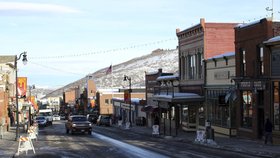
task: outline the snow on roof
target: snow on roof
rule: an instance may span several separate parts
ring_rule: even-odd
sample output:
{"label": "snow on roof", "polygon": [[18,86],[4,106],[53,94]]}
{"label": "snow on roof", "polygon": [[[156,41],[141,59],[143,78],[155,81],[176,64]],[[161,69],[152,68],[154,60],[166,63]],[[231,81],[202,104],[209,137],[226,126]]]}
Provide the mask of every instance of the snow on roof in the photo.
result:
{"label": "snow on roof", "polygon": [[272,38],[271,38],[268,40],[263,43],[268,43],[279,42],[280,40],[280,36],[276,36]]}
{"label": "snow on roof", "polygon": [[[131,102],[134,103],[139,104],[141,99],[142,100],[144,99],[140,98],[131,98]],[[114,97],[113,96],[113,100],[122,101],[124,101],[124,98]]]}
{"label": "snow on roof", "polygon": [[249,23],[238,24],[235,28],[243,28],[253,25],[260,23],[261,20],[256,20],[258,21],[254,21]]}
{"label": "snow on roof", "polygon": [[235,52],[228,52],[218,55],[214,56],[211,58],[208,59],[213,59],[216,58],[214,59],[220,58],[232,56],[236,55],[235,54]]}
{"label": "snow on roof", "polygon": [[159,98],[174,99],[200,99],[204,97],[194,93],[174,93],[174,95],[170,94],[162,93],[160,94],[154,95],[155,98]]}
{"label": "snow on roof", "polygon": [[163,76],[159,76],[157,79],[157,81],[164,80],[178,80],[179,79],[179,75],[177,74],[175,75],[171,75]]}

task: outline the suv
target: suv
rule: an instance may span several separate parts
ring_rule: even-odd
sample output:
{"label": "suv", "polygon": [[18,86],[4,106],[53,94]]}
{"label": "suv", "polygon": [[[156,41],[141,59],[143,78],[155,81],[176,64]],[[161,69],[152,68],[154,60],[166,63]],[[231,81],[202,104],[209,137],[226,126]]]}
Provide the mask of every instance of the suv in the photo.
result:
{"label": "suv", "polygon": [[87,120],[92,123],[95,124],[96,124],[98,117],[98,115],[94,114],[88,114],[87,116]]}
{"label": "suv", "polygon": [[112,123],[111,118],[110,116],[100,115],[98,116],[100,117],[98,117],[96,125],[100,126],[101,125],[111,126]]}
{"label": "suv", "polygon": [[75,132],[80,132],[84,133],[86,132],[90,135],[91,135],[92,129],[92,124],[88,121],[87,120],[86,116],[80,115],[73,115],[69,117],[67,122],[65,124],[66,132],[68,135],[69,131],[72,135]]}

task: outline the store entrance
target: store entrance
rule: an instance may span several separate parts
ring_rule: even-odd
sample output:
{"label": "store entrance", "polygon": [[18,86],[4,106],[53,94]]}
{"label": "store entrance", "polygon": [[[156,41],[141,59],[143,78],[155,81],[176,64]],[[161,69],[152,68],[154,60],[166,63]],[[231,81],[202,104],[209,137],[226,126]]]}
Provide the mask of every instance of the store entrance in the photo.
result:
{"label": "store entrance", "polygon": [[262,108],[258,108],[258,118],[257,116],[258,120],[257,123],[258,121],[258,138],[261,139],[262,139],[262,137],[264,133],[263,134],[264,128],[264,109]]}

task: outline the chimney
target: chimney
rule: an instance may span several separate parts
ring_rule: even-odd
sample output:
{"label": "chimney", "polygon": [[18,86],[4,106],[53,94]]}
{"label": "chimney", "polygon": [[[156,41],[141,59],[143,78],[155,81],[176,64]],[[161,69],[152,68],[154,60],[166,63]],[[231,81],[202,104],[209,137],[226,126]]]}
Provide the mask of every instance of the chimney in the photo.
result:
{"label": "chimney", "polygon": [[176,33],[179,33],[180,31],[180,29],[178,27],[176,30]]}

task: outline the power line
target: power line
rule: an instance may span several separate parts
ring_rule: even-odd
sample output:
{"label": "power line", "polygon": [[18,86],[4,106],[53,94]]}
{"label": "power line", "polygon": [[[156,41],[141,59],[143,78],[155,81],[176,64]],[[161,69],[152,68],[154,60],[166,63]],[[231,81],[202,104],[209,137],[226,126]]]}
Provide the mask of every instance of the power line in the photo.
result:
{"label": "power line", "polygon": [[122,51],[126,50],[139,48],[146,47],[154,45],[156,45],[167,42],[177,40],[177,38],[171,38],[169,39],[161,40],[147,43],[131,45],[127,47],[117,48],[110,49],[108,50],[104,50],[96,51],[88,53],[81,53],[66,55],[54,56],[50,56],[32,57],[29,58],[33,59],[59,59],[72,57],[76,57],[87,56],[99,54],[112,53],[119,52],[117,51]]}
{"label": "power line", "polygon": [[29,61],[29,63],[39,66],[41,66],[41,67],[53,70],[60,72],[63,72],[76,75],[79,76],[83,75],[85,74],[76,73],[68,71],[67,71],[60,69],[45,65],[34,62]]}

